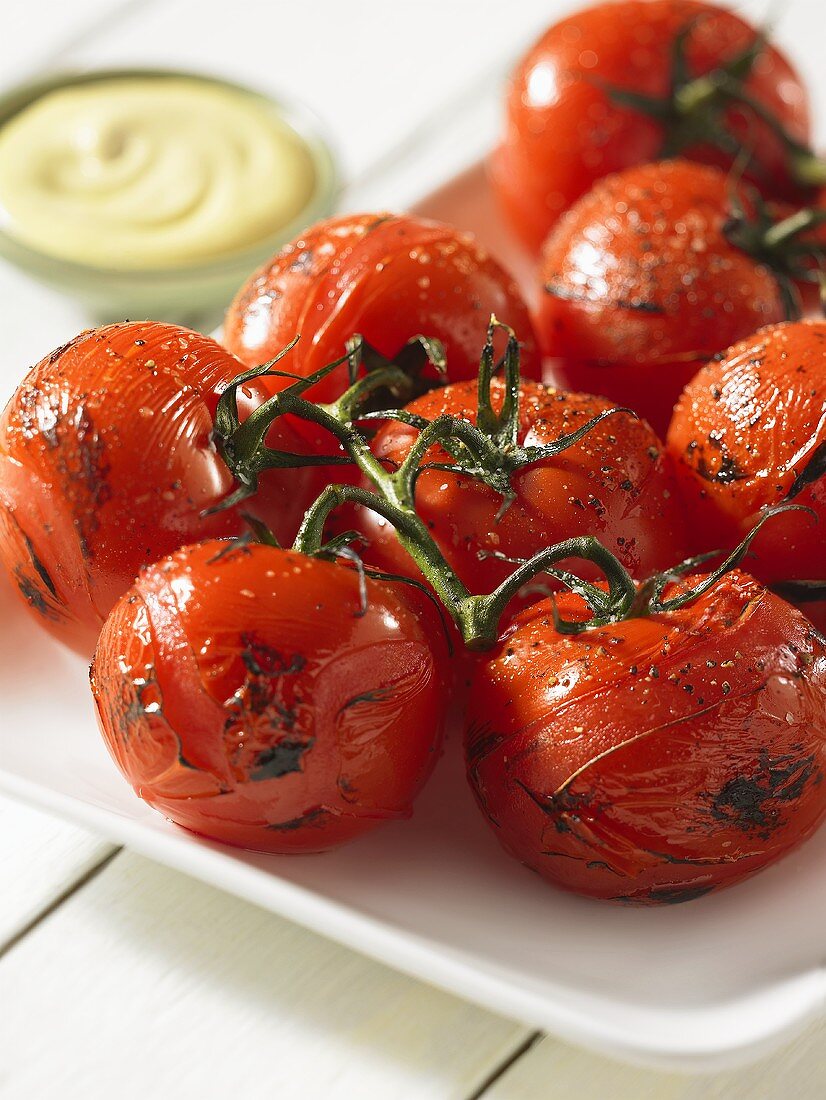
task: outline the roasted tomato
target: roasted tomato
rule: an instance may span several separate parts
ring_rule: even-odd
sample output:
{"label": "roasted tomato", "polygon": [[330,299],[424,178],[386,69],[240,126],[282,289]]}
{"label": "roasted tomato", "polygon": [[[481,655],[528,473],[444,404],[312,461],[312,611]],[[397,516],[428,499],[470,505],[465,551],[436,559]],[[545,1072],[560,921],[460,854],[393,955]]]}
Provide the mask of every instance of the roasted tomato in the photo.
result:
{"label": "roasted tomato", "polygon": [[644,416],[664,435],[676,398],[695,372],[714,354],[766,324],[784,321],[787,308],[775,273],[734,242],[729,180],[721,171],[682,160],[642,166],[605,179],[567,213],[546,243],[541,268],[542,293],[536,321],[544,353],[553,358],[555,376],[559,384],[604,395]]}
{"label": "roasted tomato", "polygon": [[[519,469],[511,479],[515,497],[505,509],[502,497],[488,485],[468,475],[425,468],[416,481],[415,505],[447,560],[472,593],[489,593],[514,570],[514,565],[491,555],[524,558],[551,544],[581,534],[596,535],[638,578],[685,556],[685,532],[674,479],[662,444],[645,423],[622,411],[600,422],[581,440],[559,454]],[[545,446],[574,431],[611,406],[611,402],[578,393],[566,393],[538,383],[523,382],[521,388],[518,442],[524,446]],[[434,390],[411,403],[406,410],[431,421],[444,412],[476,424],[478,408],[476,383],[464,382]],[[398,543],[393,527],[372,513],[365,513],[360,523],[370,542],[367,559],[393,572],[408,574],[416,568]],[[394,468],[406,458],[418,436],[417,428],[391,421],[380,430],[372,446],[376,455]],[[498,378],[492,382],[492,405],[498,413],[502,407],[505,384]],[[423,464],[451,461],[441,448],[433,447],[425,456]],[[584,562],[583,575],[594,575]]]}
{"label": "roasted tomato", "polygon": [[[221,390],[245,367],[212,339],[169,324],[125,322],[84,333],[31,369],[0,417],[0,557],[32,610],[58,638],[90,654],[101,625],[116,599],[131,585],[140,567],[200,537],[241,534],[245,524],[236,510],[203,519],[200,512],[216,504],[232,490],[233,481],[211,442],[212,419]],[[280,538],[291,541],[302,515],[317,491],[316,473],[303,469],[267,472],[252,508]],[[281,420],[268,441],[286,451],[299,449],[301,442]],[[249,387],[239,393],[239,409],[251,409],[257,398]]]}
{"label": "roasted tomato", "polygon": [[755,50],[744,90],[774,115],[792,139],[804,144],[810,139],[807,96],[799,76],[775,48],[758,42],[758,33],[734,13],[697,0],[618,0],[581,10],[551,27],[527,54],[513,76],[508,94],[506,131],[490,167],[494,188],[515,230],[536,251],[561,213],[605,175],[678,154],[728,169],[740,147],[751,151],[750,177],[768,194],[791,196],[801,189],[790,176],[790,152],[752,108],[732,104],[712,83],[695,79],[731,66],[742,74],[745,53]]}
{"label": "roasted tomato", "polygon": [[363,593],[357,572],[347,566],[257,544],[244,546],[213,541],[183,549],[141,573],[133,589],[120,599],[103,628],[90,675],[102,733],[116,764],[141,797],[175,822],[196,833],[250,849],[272,852],[320,851],[334,847],[387,821],[409,817],[412,801],[432,769],[438,753],[444,712],[444,652],[435,621],[426,617],[426,601],[411,602],[407,586],[367,578]]}
{"label": "roasted tomato", "polygon": [[820,623],[826,621],[826,321],[805,321],[768,327],[727,351],[721,360],[705,366],[686,389],[677,404],[667,440],[698,552],[736,543],[752,528],[764,508],[789,500],[815,511],[819,523],[806,513],[791,510],[765,526],[752,544],[751,571],[765,583],[785,585],[784,592]]}
{"label": "roasted tomato", "polygon": [[[342,355],[346,341],[356,332],[384,356],[392,359],[410,338],[423,334],[444,343],[449,379],[475,378],[490,314],[515,328],[523,345],[523,373],[538,378],[540,365],[530,318],[515,282],[471,237],[449,226],[407,215],[344,215],[317,224],[283,249],[243,286],[226,314],[223,339],[229,348],[250,366],[269,360],[299,332],[302,338],[285,369],[306,376]],[[345,367],[307,392],[316,401],[332,400],[344,389]],[[263,379],[274,390],[286,384],[282,378]]]}
{"label": "roasted tomato", "polygon": [[[677,610],[565,635],[556,632],[547,600],[522,613],[476,675],[467,720],[466,745],[468,775],[480,807],[507,852],[551,882],[587,896],[646,904],[689,900],[736,881],[774,862],[812,833],[826,813],[826,644],[801,614],[744,573],[729,574],[695,602]],[[578,596],[563,596],[557,601],[564,619],[581,621],[589,615]]]}

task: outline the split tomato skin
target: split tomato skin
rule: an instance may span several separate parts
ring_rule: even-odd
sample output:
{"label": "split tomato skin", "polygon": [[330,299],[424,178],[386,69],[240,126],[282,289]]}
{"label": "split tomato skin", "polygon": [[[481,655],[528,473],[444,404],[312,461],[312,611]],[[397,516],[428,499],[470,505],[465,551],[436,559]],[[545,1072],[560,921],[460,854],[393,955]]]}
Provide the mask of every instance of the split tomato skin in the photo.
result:
{"label": "split tomato skin", "polygon": [[[549,28],[526,55],[512,77],[506,101],[506,127],[502,143],[491,158],[490,173],[494,190],[511,224],[529,248],[536,252],[562,213],[606,175],[662,158],[668,134],[663,121],[611,99],[611,87],[666,101],[672,88],[672,49],[677,36],[695,19],[686,43],[689,75],[701,76],[735,57],[753,43],[757,32],[734,13],[696,0],[622,0],[588,7],[569,16]],[[768,44],[761,52],[745,85],[749,93],[776,115],[793,138],[807,145],[810,135],[808,100],[801,78],[778,50]],[[729,108],[724,128],[750,150],[763,169],[752,178],[771,197],[799,197],[799,191],[789,177],[787,153],[767,125],[742,109]],[[733,161],[707,143],[696,143],[682,151],[688,158],[728,169]]]}
{"label": "split tomato skin", "polygon": [[[200,515],[233,491],[233,482],[211,439],[213,418],[220,393],[245,367],[213,340],[173,324],[124,322],[85,332],[41,361],[28,373],[0,417],[0,557],[33,613],[56,637],[86,654],[92,653],[101,625],[117,598],[130,586],[140,568],[186,543],[205,537],[242,534],[246,525],[236,509],[208,517]],[[266,472],[252,510],[282,539],[292,539],[305,507],[315,496],[315,472],[303,470]],[[270,438],[271,444],[293,452],[302,445],[286,425],[277,424]],[[242,417],[263,397],[248,387],[238,393]]]}
{"label": "split tomato skin", "polygon": [[[438,470],[423,470],[416,482],[415,507],[450,565],[472,593],[489,593],[515,570],[514,564],[491,557],[494,552],[521,559],[565,538],[586,534],[597,536],[639,578],[685,557],[686,537],[675,481],[663,446],[647,424],[622,411],[600,422],[574,446],[515,472],[512,482],[516,497],[501,515],[502,497],[475,478]],[[537,382],[521,382],[519,444],[547,446],[611,407],[611,402],[585,394],[564,392]],[[478,410],[476,383],[462,382],[434,390],[410,403],[406,409],[430,421],[444,413],[475,423]],[[389,571],[418,576],[415,566],[401,547],[390,524],[366,511],[359,523],[371,543],[366,558]],[[374,453],[393,468],[404,460],[419,434],[415,428],[397,421],[384,424],[373,442]],[[501,411],[505,389],[502,379],[493,379],[491,393],[494,410]],[[431,448],[422,464],[451,460],[441,448]],[[586,562],[578,563],[584,577],[595,575]]]}
{"label": "split tomato skin", "polygon": [[786,313],[773,271],[730,242],[724,231],[730,216],[730,182],[722,172],[681,159],[635,168],[603,180],[567,213],[545,244],[541,266],[542,293],[535,320],[544,354],[551,358],[555,380],[562,386],[595,392],[634,409],[664,436],[678,395],[700,367],[716,353],[765,325],[783,321]]}
{"label": "split tomato skin", "polygon": [[439,749],[445,708],[445,651],[437,623],[407,586],[366,578],[366,603],[361,602],[358,573],[349,567],[258,544],[243,546],[213,541],[182,549],[140,575],[134,588],[118,602],[102,631],[90,676],[100,728],[114,761],[142,799],[180,825],[203,836],[253,850],[280,853],[321,851],[336,847],[386,822],[409,817],[413,800],[433,768]]}
{"label": "split tomato skin", "polygon": [[[762,528],[752,544],[748,567],[765,584],[826,579],[826,322],[812,320],[770,326],[734,346],[719,359],[701,370],[680,396],[669,430],[668,445],[698,552],[737,543],[755,525],[763,509],[789,501],[812,510],[816,515],[792,511],[774,518]],[[817,610],[817,604],[800,605],[804,612]]]}
{"label": "split tomato skin", "polygon": [[[593,629],[575,636],[557,634],[547,600],[520,614],[476,674],[466,721],[466,756],[469,780],[481,809],[506,852],[553,884],[589,897],[644,904],[683,902],[733,883],[773,863],[812,834],[826,814],[826,644],[802,615],[746,574],[732,572],[694,603],[680,610]],[[577,596],[559,597],[559,610],[564,619],[584,621],[588,614]]]}
{"label": "split tomato skin", "polygon": [[[242,286],[226,315],[223,338],[230,350],[251,367],[272,358],[299,332],[302,340],[281,366],[303,377],[342,356],[347,340],[356,332],[388,359],[398,353],[410,339],[420,334],[443,341],[450,380],[475,377],[491,313],[512,327],[521,341],[524,374],[538,378],[541,366],[529,313],[513,278],[470,236],[447,225],[409,215],[363,214],[339,216],[316,224],[284,248]],[[306,392],[315,401],[334,401],[346,384],[345,366]],[[270,378],[261,380],[275,392],[286,384],[284,379]]]}

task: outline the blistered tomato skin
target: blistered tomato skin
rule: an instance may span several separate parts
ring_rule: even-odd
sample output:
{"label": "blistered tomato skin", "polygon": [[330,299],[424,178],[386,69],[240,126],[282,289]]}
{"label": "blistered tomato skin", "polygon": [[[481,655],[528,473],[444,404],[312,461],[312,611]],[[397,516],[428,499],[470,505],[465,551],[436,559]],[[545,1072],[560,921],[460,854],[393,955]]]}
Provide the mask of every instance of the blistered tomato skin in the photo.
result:
{"label": "blistered tomato skin", "polygon": [[[555,634],[548,601],[522,613],[485,664],[480,665],[471,692],[466,731],[467,774],[481,809],[506,852],[554,884],[590,897],[642,904],[683,902],[731,884],[776,861],[811,834],[826,814],[826,644],[801,614],[745,574],[734,573],[683,610],[598,628],[571,637]],[[585,619],[581,601],[572,595],[558,600],[564,619]]]}
{"label": "blistered tomato skin", "polygon": [[[685,46],[690,77],[710,72],[752,45],[757,32],[734,13],[697,0],[622,0],[598,4],[572,14],[548,29],[522,60],[509,85],[504,138],[489,167],[494,189],[512,225],[530,248],[537,251],[561,214],[603,176],[662,158],[671,125],[611,99],[607,89],[615,87],[665,101],[672,89],[672,49],[677,36],[695,19]],[[777,116],[796,140],[808,144],[810,127],[807,95],[799,77],[778,50],[766,45],[758,57],[746,85],[748,92]],[[791,197],[800,192],[789,178],[785,149],[764,123],[740,108],[729,108],[722,126],[750,150],[761,170],[751,173],[754,181],[769,195]],[[688,157],[728,169],[732,160],[707,143],[693,143],[683,150]]]}
{"label": "blistered tomato skin", "polygon": [[[687,543],[676,486],[663,445],[645,423],[621,412],[602,421],[580,441],[557,455],[521,469],[512,479],[516,499],[502,512],[502,498],[494,490],[474,479],[439,470],[421,472],[416,484],[416,508],[450,564],[473,593],[490,593],[516,566],[492,556],[495,552],[522,559],[551,544],[583,533],[597,536],[639,578],[684,558]],[[533,382],[522,382],[518,443],[529,446],[550,444],[611,407],[611,403],[582,393],[568,393]],[[410,403],[408,410],[430,421],[445,412],[475,424],[478,408],[476,383],[464,382],[437,389]],[[361,521],[370,542],[367,558],[391,571],[409,575],[415,567],[400,546],[390,525],[368,512]],[[418,435],[416,428],[393,421],[382,428],[373,443],[374,453],[393,467],[404,461]],[[502,380],[493,379],[492,404],[499,412],[505,394]],[[424,463],[450,461],[446,453],[435,447],[425,456]],[[576,563],[583,576],[592,576],[587,563]]]}
{"label": "blistered tomato skin", "polygon": [[[408,340],[420,334],[443,341],[450,380],[475,378],[491,313],[514,329],[522,344],[522,365],[525,376],[539,377],[540,363],[528,310],[513,279],[472,238],[450,226],[407,215],[367,214],[340,216],[317,224],[282,250],[241,288],[226,316],[223,339],[228,347],[247,364],[255,365],[270,359],[300,332],[300,344],[281,366],[304,376],[342,356],[346,342],[355,332],[388,358],[396,354]],[[332,400],[342,391],[345,367],[307,392],[314,401]],[[284,380],[264,379],[273,390],[284,387]]]}
{"label": "blistered tomato skin", "polygon": [[233,549],[228,543],[210,542],[182,550],[141,574],[134,589],[119,601],[103,629],[90,676],[103,738],[120,770],[144,800],[178,824],[198,834],[257,851],[288,853],[329,850],[386,822],[404,818],[437,759],[444,714],[444,645],[422,601],[410,602],[407,587],[367,579],[366,606],[361,605],[358,574],[348,567],[257,544]]}
{"label": "blistered tomato skin", "polygon": [[[764,526],[752,545],[749,569],[765,583],[826,580],[826,321],[804,321],[769,327],[729,349],[721,359],[702,369],[682,394],[675,410],[667,438],[697,551],[738,542],[751,528],[764,508],[789,501],[812,510],[818,519],[799,511],[780,516]],[[814,612],[814,604],[800,610]]]}
{"label": "blistered tomato skin", "polygon": [[[85,332],[31,369],[0,417],[0,557],[35,616],[59,639],[90,655],[102,623],[117,598],[129,588],[140,568],[190,541],[204,537],[241,534],[246,525],[236,510],[205,518],[200,514],[232,492],[234,483],[211,441],[213,418],[220,391],[245,367],[212,339],[171,324],[127,322]],[[268,472],[254,508],[281,539],[292,539],[305,507],[315,495],[315,475],[308,470]],[[278,423],[269,439],[272,445],[295,451],[300,445],[287,426]],[[255,404],[255,395],[247,389],[238,394],[242,417]]]}
{"label": "blistered tomato skin", "polygon": [[723,231],[730,216],[730,183],[724,173],[682,159],[635,168],[601,181],[566,214],[545,244],[541,267],[542,292],[536,318],[542,351],[553,360],[554,377],[562,385],[603,395],[644,415],[658,432],[664,435],[678,395],[699,368],[716,353],[767,324],[783,321],[785,313],[779,287],[771,271],[729,241]]}

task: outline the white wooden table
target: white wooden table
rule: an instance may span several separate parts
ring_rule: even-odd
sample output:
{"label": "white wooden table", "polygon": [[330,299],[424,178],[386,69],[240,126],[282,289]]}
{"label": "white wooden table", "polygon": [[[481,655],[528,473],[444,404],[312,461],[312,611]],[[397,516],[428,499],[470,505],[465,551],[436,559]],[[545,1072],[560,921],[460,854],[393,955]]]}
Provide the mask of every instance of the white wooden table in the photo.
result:
{"label": "white wooden table", "polygon": [[[227,1096],[289,1100],[389,1098],[516,1100],[520,1098],[739,1098],[815,1100],[826,1095],[826,1028],[817,1026],[784,1052],[753,1068],[704,1078],[689,1078],[626,1067],[570,1047],[389,970],[259,909],[115,847],[74,827],[7,800],[0,800],[0,1098],[12,1100]],[[400,169],[454,105],[466,102],[565,4],[564,0],[330,0],[224,0],[7,0],[0,8],[0,87],[43,68],[74,64],[145,62],[217,70],[299,96],[315,108],[337,135],[351,200],[366,195],[385,206],[401,205],[430,182],[407,179]],[[0,265],[0,387],[5,393],[31,363],[89,323],[74,305]],[[790,0],[779,33],[820,88],[820,102],[826,104],[826,82],[820,61],[824,36],[822,0]],[[25,736],[25,731],[1,727],[0,736]]]}

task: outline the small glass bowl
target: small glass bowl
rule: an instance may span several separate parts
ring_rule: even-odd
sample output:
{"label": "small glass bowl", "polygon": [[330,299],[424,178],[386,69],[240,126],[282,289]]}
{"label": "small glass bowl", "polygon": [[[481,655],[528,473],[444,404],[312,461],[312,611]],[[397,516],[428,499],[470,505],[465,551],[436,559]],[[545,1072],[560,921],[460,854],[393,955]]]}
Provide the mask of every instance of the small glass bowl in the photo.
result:
{"label": "small glass bowl", "polygon": [[222,78],[201,73],[153,68],[124,68],[63,73],[12,88],[0,96],[0,127],[41,96],[60,88],[106,80],[169,76],[191,78],[249,93],[272,108],[303,141],[311,155],[315,172],[315,187],[305,207],[289,222],[254,245],[211,260],[177,267],[131,270],[89,265],[53,256],[31,247],[0,227],[0,256],[42,282],[82,302],[98,322],[142,318],[192,323],[196,319],[216,318],[248,276],[282,246],[310,224],[332,213],[338,192],[339,180],[336,159],[316,117],[302,105],[266,94]]}

